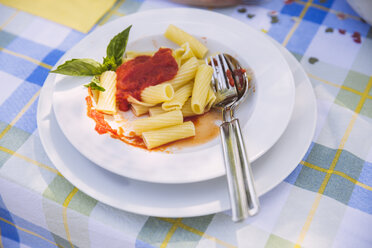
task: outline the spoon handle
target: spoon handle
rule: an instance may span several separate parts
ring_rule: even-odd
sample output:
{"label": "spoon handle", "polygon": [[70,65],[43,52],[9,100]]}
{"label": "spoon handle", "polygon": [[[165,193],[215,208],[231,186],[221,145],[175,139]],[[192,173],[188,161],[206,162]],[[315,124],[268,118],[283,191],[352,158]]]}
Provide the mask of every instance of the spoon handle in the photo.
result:
{"label": "spoon handle", "polygon": [[245,190],[247,194],[248,202],[248,215],[252,216],[258,213],[259,209],[259,200],[255,188],[254,180],[252,171],[250,163],[248,159],[242,134],[239,122],[239,120],[235,118],[230,122],[232,127],[233,133],[235,134],[241,169],[242,169],[245,187]]}
{"label": "spoon handle", "polygon": [[237,149],[237,135],[235,135],[233,126],[232,126],[231,122],[225,122],[221,124],[220,129],[222,145],[223,152],[227,178],[231,209],[232,211],[232,221],[237,222],[243,220],[248,216],[248,201],[246,192],[246,188],[244,180],[244,174],[239,160],[239,149]]}

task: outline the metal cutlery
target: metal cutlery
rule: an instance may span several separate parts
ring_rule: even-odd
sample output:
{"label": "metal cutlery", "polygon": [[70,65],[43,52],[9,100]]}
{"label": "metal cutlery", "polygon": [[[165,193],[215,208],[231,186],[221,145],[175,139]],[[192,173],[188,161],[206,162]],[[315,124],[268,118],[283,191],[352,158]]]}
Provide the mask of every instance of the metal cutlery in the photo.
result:
{"label": "metal cutlery", "polygon": [[254,181],[251,168],[246,151],[240,127],[239,121],[235,116],[235,108],[249,96],[249,81],[245,71],[237,60],[233,57],[227,54],[219,54],[206,60],[207,64],[211,65],[213,69],[212,83],[212,87],[216,95],[216,99],[215,108],[221,109],[223,117],[223,122],[220,127],[221,139],[229,191],[230,200],[232,211],[232,220],[236,222],[258,213],[259,209],[259,201],[255,189]]}

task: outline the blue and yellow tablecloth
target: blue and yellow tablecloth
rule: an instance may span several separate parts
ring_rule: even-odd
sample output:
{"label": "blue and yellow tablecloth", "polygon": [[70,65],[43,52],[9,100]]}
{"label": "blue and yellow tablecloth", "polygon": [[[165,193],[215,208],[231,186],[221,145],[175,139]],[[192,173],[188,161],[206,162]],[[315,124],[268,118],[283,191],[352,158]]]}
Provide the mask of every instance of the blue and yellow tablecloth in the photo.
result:
{"label": "blue and yellow tablecloth", "polygon": [[[318,115],[316,133],[306,155],[289,177],[277,187],[261,198],[262,209],[259,215],[237,224],[232,222],[228,212],[194,218],[172,219],[137,215],[112,208],[84,194],[68,182],[55,168],[48,158],[41,144],[36,123],[36,110],[40,90],[50,70],[62,55],[86,35],[67,26],[0,4],[0,247],[184,247],[372,247],[372,28],[352,10],[345,0],[270,0],[260,5],[242,6],[213,10],[233,17],[267,34],[285,46],[300,62],[308,74],[317,97]],[[154,0],[119,0],[96,24],[101,25],[113,19],[146,9],[181,6],[168,1]]]}

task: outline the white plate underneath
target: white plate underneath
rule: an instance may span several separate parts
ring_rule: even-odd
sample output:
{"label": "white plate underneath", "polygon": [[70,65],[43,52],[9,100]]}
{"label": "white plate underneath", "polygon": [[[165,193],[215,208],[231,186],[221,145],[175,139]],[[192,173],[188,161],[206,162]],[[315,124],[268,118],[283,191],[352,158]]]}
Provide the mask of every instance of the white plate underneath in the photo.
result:
{"label": "white plate underneath", "polygon": [[[59,63],[72,58],[93,58],[100,61],[105,54],[106,47],[112,37],[129,25],[133,23],[128,42],[128,50],[150,51],[154,50],[160,46],[173,47],[172,43],[164,38],[163,34],[170,23],[178,26],[198,37],[204,37],[210,52],[226,52],[238,58],[244,67],[248,66],[252,69],[256,83],[255,92],[239,105],[236,114],[240,121],[248,155],[252,162],[266,152],[279,138],[283,133],[291,117],[294,104],[295,92],[292,74],[284,58],[279,51],[262,32],[257,31],[241,22],[228,16],[209,11],[179,8],[175,9],[156,10],[141,12],[118,19],[94,31],[63,56]],[[113,139],[108,135],[98,135],[94,128],[94,121],[86,116],[86,104],[84,99],[87,95],[87,89],[82,86],[90,80],[85,77],[76,77],[57,75],[55,81],[55,85],[53,97],[53,108],[58,123],[66,137],[77,150],[96,164],[119,175],[143,181],[161,183],[188,183],[216,178],[225,174],[222,152],[218,137],[211,141],[201,145],[183,148],[170,153],[150,151],[127,145],[117,139]]]}
{"label": "white plate underneath", "polygon": [[[54,74],[46,79],[39,101],[37,117],[39,131],[42,143],[48,155],[61,174],[81,191],[102,202],[122,210],[144,215],[168,217],[187,217],[205,215],[220,212],[230,208],[226,181],[224,177],[196,183],[180,184],[165,184],[149,183],[126,178],[112,173],[96,165],[79,153],[68,141],[64,136],[57,123],[52,108],[52,101]],[[280,50],[286,59],[294,76],[296,89],[295,108],[288,127],[278,142],[266,153],[251,165],[256,182],[257,191],[260,196],[272,189],[285,179],[296,167],[306,152],[311,143],[315,128],[317,112],[315,96],[310,82],[301,66],[291,54],[277,43],[273,41]]]}

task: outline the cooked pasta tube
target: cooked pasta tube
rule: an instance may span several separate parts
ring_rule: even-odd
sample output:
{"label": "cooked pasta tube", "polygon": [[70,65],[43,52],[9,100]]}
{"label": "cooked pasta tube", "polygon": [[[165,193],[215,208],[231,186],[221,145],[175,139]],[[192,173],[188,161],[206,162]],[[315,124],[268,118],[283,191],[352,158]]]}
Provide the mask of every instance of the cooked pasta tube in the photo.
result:
{"label": "cooked pasta tube", "polygon": [[116,113],[116,73],[113,71],[106,71],[101,74],[100,78],[101,86],[106,90],[104,91],[99,93],[98,102],[96,108],[97,110],[106,114],[111,114],[111,115]]}
{"label": "cooked pasta tube", "polygon": [[187,122],[177,125],[164,128],[151,131],[144,132],[142,133],[142,137],[144,141],[147,148],[150,149],[160,146],[164,144],[172,142],[178,140],[190,137],[195,136],[195,128],[194,124],[190,121],[187,121]]}
{"label": "cooked pasta tube", "polygon": [[178,110],[182,109],[183,104],[185,103],[187,99],[191,96],[193,86],[193,82],[191,82],[183,86],[175,92],[173,99],[169,101],[163,103],[162,106],[163,110],[168,111],[174,110]]}
{"label": "cooked pasta tube", "polygon": [[141,105],[147,107],[151,107],[156,105],[157,104],[152,104],[143,102],[138,100],[132,96],[129,96],[127,99],[129,103],[134,104]]}
{"label": "cooked pasta tube", "polygon": [[180,68],[186,61],[188,61],[191,57],[195,57],[195,56],[190,47],[188,42],[186,42],[179,48],[173,51],[173,57],[174,57],[176,61]]}
{"label": "cooked pasta tube", "polygon": [[176,57],[182,57],[183,53],[184,55],[185,49],[181,47],[178,48],[174,50],[173,51],[173,56]]}
{"label": "cooked pasta tube", "polygon": [[183,122],[183,116],[181,111],[179,110],[174,110],[176,111],[172,111],[157,115],[146,118],[138,119],[133,121],[132,124],[133,129],[136,134],[139,135],[146,131],[153,130],[161,128],[175,125],[180,124]]}
{"label": "cooked pasta tube", "polygon": [[132,112],[137,116],[140,116],[149,112],[149,107],[148,107],[141,105],[133,103],[131,105]]}
{"label": "cooked pasta tube", "polygon": [[160,106],[157,106],[149,108],[149,115],[152,116],[153,116],[167,112],[168,111],[162,110],[164,109]]}
{"label": "cooked pasta tube", "polygon": [[198,60],[194,57],[192,57],[183,64],[179,69],[175,77],[171,80],[167,82],[171,84],[174,90],[177,90],[195,77],[196,72],[199,64],[198,65]]}
{"label": "cooked pasta tube", "polygon": [[181,58],[184,53],[184,49],[183,48],[179,48],[172,51],[174,52],[172,54],[177,63],[180,68],[181,66]]}
{"label": "cooked pasta tube", "polygon": [[188,117],[198,115],[194,113],[191,107],[191,96],[184,104],[181,110],[184,117]]}
{"label": "cooked pasta tube", "polygon": [[199,41],[194,37],[181,29],[171,24],[170,24],[164,34],[165,37],[170,40],[174,42],[180,46],[186,42],[188,42],[190,46],[191,49],[198,59],[203,58],[208,51],[208,48],[205,46]]}
{"label": "cooked pasta tube", "polygon": [[199,66],[196,74],[195,79],[192,95],[191,102],[191,107],[194,113],[198,114],[202,114],[206,105],[207,95],[208,97],[208,92],[210,88],[213,71],[212,67],[208,65],[204,64]]}
{"label": "cooked pasta tube", "polygon": [[126,58],[130,59],[134,58],[138,56],[153,56],[155,52],[153,51],[147,51],[143,52],[135,51],[127,51],[125,52]]}
{"label": "cooked pasta tube", "polygon": [[205,60],[201,59],[198,60],[198,65],[201,65],[206,64]]}
{"label": "cooked pasta tube", "polygon": [[151,104],[157,104],[161,102],[168,101],[172,99],[174,95],[174,91],[172,86],[168,83],[163,83],[158,85],[145,88],[141,93],[141,98],[143,102]]}
{"label": "cooked pasta tube", "polygon": [[206,101],[205,111],[203,112],[208,112],[211,108],[216,100],[216,96],[212,88],[213,87],[209,87],[208,93]]}
{"label": "cooked pasta tube", "polygon": [[96,104],[98,103],[99,95],[100,91],[98,90],[96,90],[90,89],[91,96]]}
{"label": "cooked pasta tube", "polygon": [[192,57],[195,57],[195,55],[190,47],[189,43],[187,42],[181,45],[183,46],[181,46],[184,50],[184,52],[181,57],[182,61],[189,59]]}

